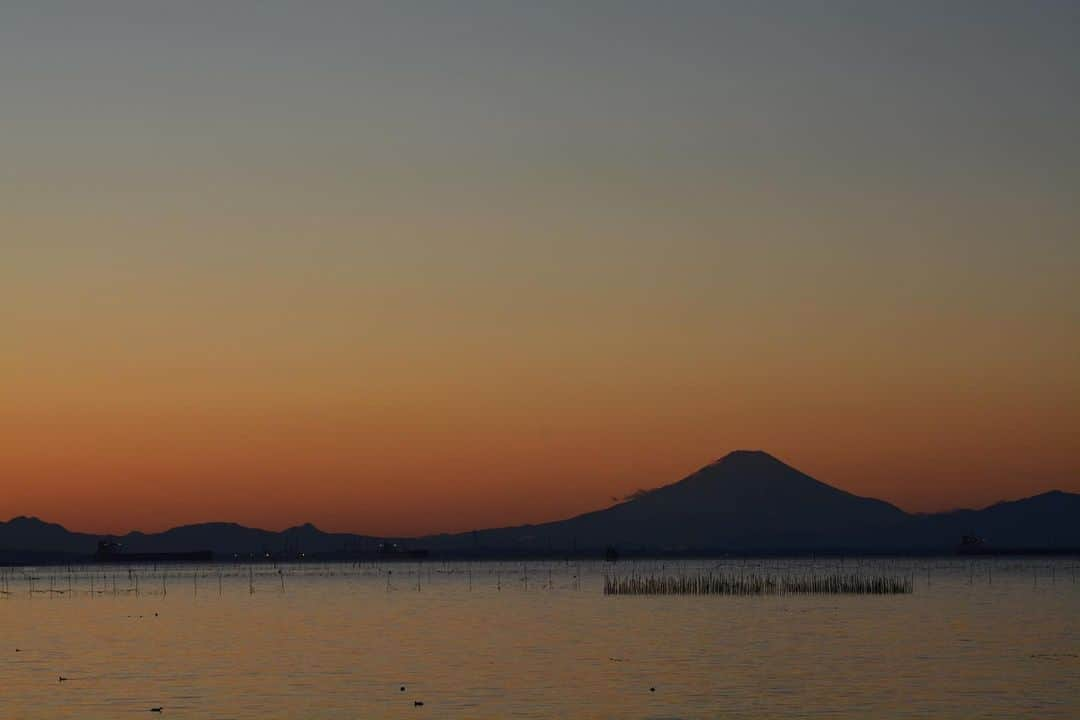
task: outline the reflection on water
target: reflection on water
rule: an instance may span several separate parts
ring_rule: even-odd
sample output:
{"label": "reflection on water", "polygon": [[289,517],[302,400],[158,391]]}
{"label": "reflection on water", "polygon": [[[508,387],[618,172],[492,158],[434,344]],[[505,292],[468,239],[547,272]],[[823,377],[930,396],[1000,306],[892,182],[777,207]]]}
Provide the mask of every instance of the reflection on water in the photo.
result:
{"label": "reflection on water", "polygon": [[[1076,558],[844,560],[844,571],[903,573],[916,581],[911,595],[741,597],[719,596],[619,597],[601,593],[606,564],[566,562],[325,565],[222,565],[0,569],[0,718],[122,717],[160,707],[167,716],[204,718],[369,717],[507,718],[1015,717],[1074,718],[1080,716],[1080,559]],[[810,572],[838,569],[841,560],[620,561],[618,573],[687,573],[705,569],[769,572]]]}

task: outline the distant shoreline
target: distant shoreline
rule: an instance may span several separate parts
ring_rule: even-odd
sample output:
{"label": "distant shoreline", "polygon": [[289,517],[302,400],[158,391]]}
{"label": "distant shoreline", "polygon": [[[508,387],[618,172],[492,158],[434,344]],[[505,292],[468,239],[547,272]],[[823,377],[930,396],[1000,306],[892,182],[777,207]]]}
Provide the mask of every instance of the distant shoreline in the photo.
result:
{"label": "distant shoreline", "polygon": [[906,551],[889,550],[781,551],[714,552],[702,551],[622,553],[617,561],[605,561],[603,553],[596,552],[571,554],[563,553],[522,552],[462,553],[452,552],[432,554],[425,557],[398,557],[372,554],[342,555],[338,554],[314,555],[303,558],[214,556],[210,558],[196,559],[184,558],[150,559],[142,557],[103,559],[90,555],[79,554],[0,551],[0,567],[62,566],[67,565],[90,566],[142,566],[196,564],[243,565],[254,564],[346,564],[357,563],[410,565],[420,563],[455,562],[528,562],[532,561],[605,562],[615,565],[623,562],[645,560],[680,560],[816,558],[831,559],[845,558],[858,559],[923,559],[927,558],[972,559],[1006,557],[1080,557],[1080,548],[1006,548],[998,550],[989,549],[972,552],[915,549]]}

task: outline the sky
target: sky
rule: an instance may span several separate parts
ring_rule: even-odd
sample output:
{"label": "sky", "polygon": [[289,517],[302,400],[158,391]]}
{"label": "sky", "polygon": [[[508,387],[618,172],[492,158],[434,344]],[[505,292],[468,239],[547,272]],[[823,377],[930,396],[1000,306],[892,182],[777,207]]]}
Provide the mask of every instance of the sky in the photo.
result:
{"label": "sky", "polygon": [[101,2],[0,0],[0,519],[26,513],[87,531],[159,530],[182,523],[225,519],[275,529],[310,521],[327,530],[408,535],[542,521],[603,507],[635,490],[670,483],[736,448],[763,449],[832,485],[919,512],[982,505],[1057,488],[1080,492],[1080,4],[1072,2],[479,2]]}

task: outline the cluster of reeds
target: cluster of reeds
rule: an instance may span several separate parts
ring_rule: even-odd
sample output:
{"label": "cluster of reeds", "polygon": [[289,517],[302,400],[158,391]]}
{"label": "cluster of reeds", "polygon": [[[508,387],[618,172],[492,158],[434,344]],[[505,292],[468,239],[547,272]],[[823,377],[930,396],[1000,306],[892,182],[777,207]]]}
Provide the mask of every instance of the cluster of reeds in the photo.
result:
{"label": "cluster of reeds", "polygon": [[913,578],[909,576],[850,574],[841,573],[776,575],[720,573],[706,573],[695,575],[664,575],[604,576],[604,595],[794,595],[817,594],[904,594],[913,592]]}

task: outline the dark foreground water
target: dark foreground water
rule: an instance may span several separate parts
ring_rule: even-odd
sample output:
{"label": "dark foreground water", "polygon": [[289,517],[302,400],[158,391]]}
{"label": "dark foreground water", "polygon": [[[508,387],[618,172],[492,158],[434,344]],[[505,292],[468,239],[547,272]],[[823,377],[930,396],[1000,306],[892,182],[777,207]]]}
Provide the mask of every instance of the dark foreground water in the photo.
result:
{"label": "dark foreground water", "polygon": [[[744,597],[705,596],[615,597],[602,595],[603,564],[551,562],[442,564],[324,565],[248,566],[45,568],[1,569],[0,579],[0,718],[145,718],[154,706],[173,718],[909,718],[1080,718],[1080,559],[872,560],[844,560],[845,571],[906,573],[916,581],[911,595]],[[773,572],[819,572],[835,569],[839,561],[619,562],[619,573],[692,572],[701,568]]]}

